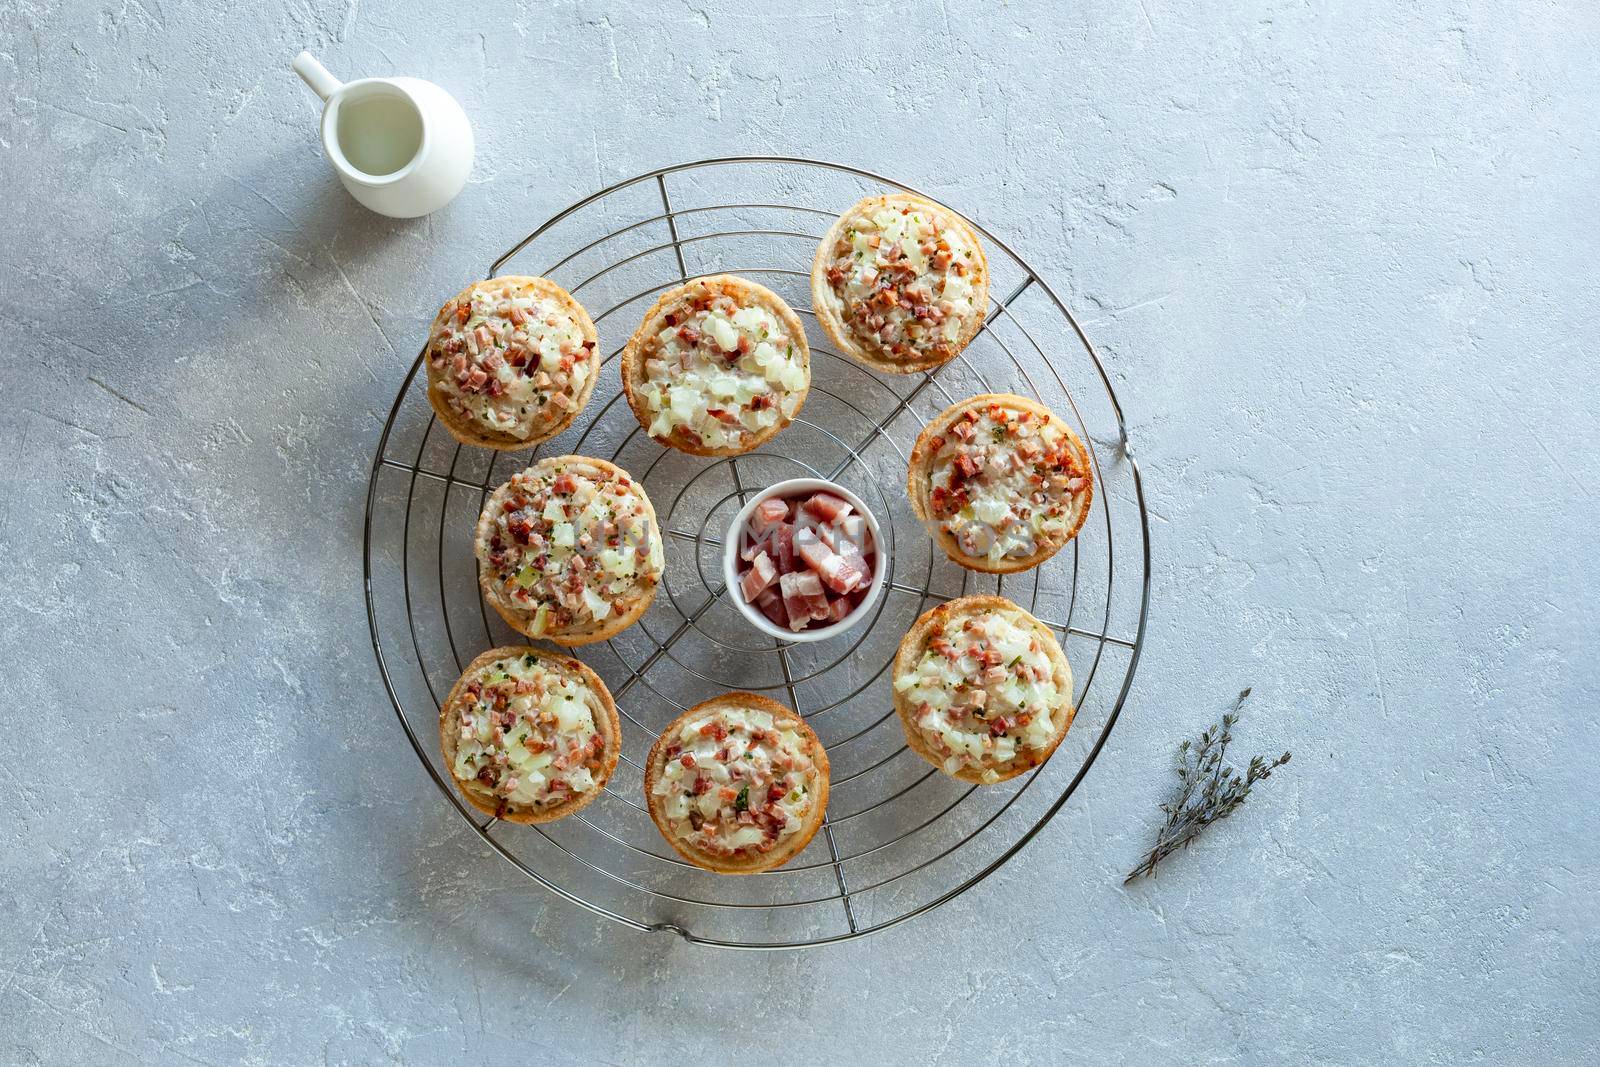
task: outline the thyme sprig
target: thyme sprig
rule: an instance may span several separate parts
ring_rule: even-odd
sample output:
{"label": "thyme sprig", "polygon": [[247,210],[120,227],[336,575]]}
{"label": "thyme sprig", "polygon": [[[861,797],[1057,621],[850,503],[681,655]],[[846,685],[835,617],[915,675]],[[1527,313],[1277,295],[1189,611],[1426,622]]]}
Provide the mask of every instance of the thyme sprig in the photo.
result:
{"label": "thyme sprig", "polygon": [[1224,760],[1241,707],[1252,691],[1247,687],[1239,695],[1231,711],[1223,715],[1220,726],[1208,727],[1194,743],[1186,739],[1179,745],[1177,773],[1182,784],[1177,802],[1161,805],[1166,820],[1149,855],[1124,878],[1124,886],[1143,876],[1153,876],[1162,860],[1174,853],[1188,847],[1206,827],[1229,816],[1245,801],[1254,785],[1269,778],[1275,770],[1289,761],[1291,754],[1287,751],[1272,761],[1260,755],[1253,758],[1242,776],[1236,768],[1224,766]]}

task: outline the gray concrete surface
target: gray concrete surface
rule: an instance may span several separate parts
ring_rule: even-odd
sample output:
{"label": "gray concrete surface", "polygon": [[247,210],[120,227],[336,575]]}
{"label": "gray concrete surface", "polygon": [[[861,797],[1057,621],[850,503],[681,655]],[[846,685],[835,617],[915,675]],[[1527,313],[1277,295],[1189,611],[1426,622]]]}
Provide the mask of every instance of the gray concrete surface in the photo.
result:
{"label": "gray concrete surface", "polygon": [[[1591,3],[894,4],[706,3],[428,6],[409,1],[208,6],[182,0],[0,1],[0,337],[0,720],[0,1063],[641,1062],[854,1060],[886,1063],[1591,1062],[1600,1039],[1596,826],[1597,326],[1599,17]],[[361,507],[378,428],[433,308],[520,230],[601,184],[675,159],[764,150],[841,158],[930,187],[1007,234],[1087,320],[1121,390],[1152,494],[1155,603],[1147,651],[1124,719],[1079,796],[1010,867],[938,913],[864,942],[806,954],[734,956],[618,928],[550,897],[505,867],[447,810],[396,727],[371,661],[359,584]],[[350,203],[319,156],[313,101],[287,69],[304,45],[342,76],[414,72],[454,91],[477,123],[480,157],[464,196],[431,220],[390,223]],[[1296,752],[1285,774],[1151,884],[1121,888],[1164,799],[1171,750],[1246,683],[1259,694],[1240,749]]]}

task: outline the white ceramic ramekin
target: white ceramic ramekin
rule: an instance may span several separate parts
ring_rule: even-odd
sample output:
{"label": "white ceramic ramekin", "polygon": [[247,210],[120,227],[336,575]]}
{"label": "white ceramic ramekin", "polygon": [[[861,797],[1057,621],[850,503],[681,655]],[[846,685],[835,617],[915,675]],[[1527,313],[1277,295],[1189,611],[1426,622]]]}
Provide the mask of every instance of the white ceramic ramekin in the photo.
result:
{"label": "white ceramic ramekin", "polygon": [[[888,549],[875,516],[857,495],[836,483],[816,478],[797,478],[774,484],[746,502],[733,520],[724,536],[723,570],[729,598],[752,626],[764,633],[785,642],[817,642],[836,636],[851,629],[870,613],[882,594],[888,570]],[[796,631],[774,625],[755,605],[746,602],[739,586],[739,544],[742,532],[757,505],[772,497],[790,497],[819,491],[834,494],[849,503],[865,520],[874,548],[873,572],[867,596],[857,608],[839,622],[826,627]]]}

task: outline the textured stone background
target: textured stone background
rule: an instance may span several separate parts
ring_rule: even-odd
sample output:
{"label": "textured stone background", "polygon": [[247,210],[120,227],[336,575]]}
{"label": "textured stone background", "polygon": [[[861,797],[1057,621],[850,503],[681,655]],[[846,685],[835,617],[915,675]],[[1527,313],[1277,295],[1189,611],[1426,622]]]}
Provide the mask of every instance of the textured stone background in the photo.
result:
{"label": "textured stone background", "polygon": [[[732,1041],[763,1062],[846,1054],[864,1062],[1552,1062],[1590,1057],[1600,1038],[1596,768],[1597,309],[1599,18],[1592,3],[1226,3],[1226,15],[1168,3],[864,4],[849,17],[806,2],[619,5],[258,4],[0,0],[0,264],[0,652],[6,695],[0,751],[0,1062],[631,1062],[725,1055]],[[854,946],[774,957],[719,954],[604,924],[526,884],[461,827],[420,772],[375,680],[357,577],[366,471],[382,417],[433,308],[522,228],[603,183],[680,158],[763,150],[841,158],[928,186],[1005,233],[1085,317],[1121,388],[1155,513],[1155,603],[1147,652],[1123,723],[1065,813],[1001,875],[931,917]],[[308,45],[338,74],[418,73],[457,93],[478,125],[479,161],[465,195],[432,220],[398,224],[364,213],[333,183],[316,143],[314,101],[287,68]],[[1121,889],[1164,795],[1170,749],[1248,682],[1260,697],[1240,736],[1243,751],[1294,748],[1290,770],[1153,884]]]}

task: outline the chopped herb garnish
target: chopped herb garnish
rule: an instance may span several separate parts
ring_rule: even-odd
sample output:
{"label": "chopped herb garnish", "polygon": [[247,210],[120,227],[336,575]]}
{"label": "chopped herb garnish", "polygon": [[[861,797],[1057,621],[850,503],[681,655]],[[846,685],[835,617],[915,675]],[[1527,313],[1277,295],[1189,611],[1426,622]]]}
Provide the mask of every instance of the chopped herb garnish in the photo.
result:
{"label": "chopped herb garnish", "polygon": [[749,806],[749,786],[745,785],[740,791],[734,803],[734,810],[737,812],[744,812],[748,810]]}

